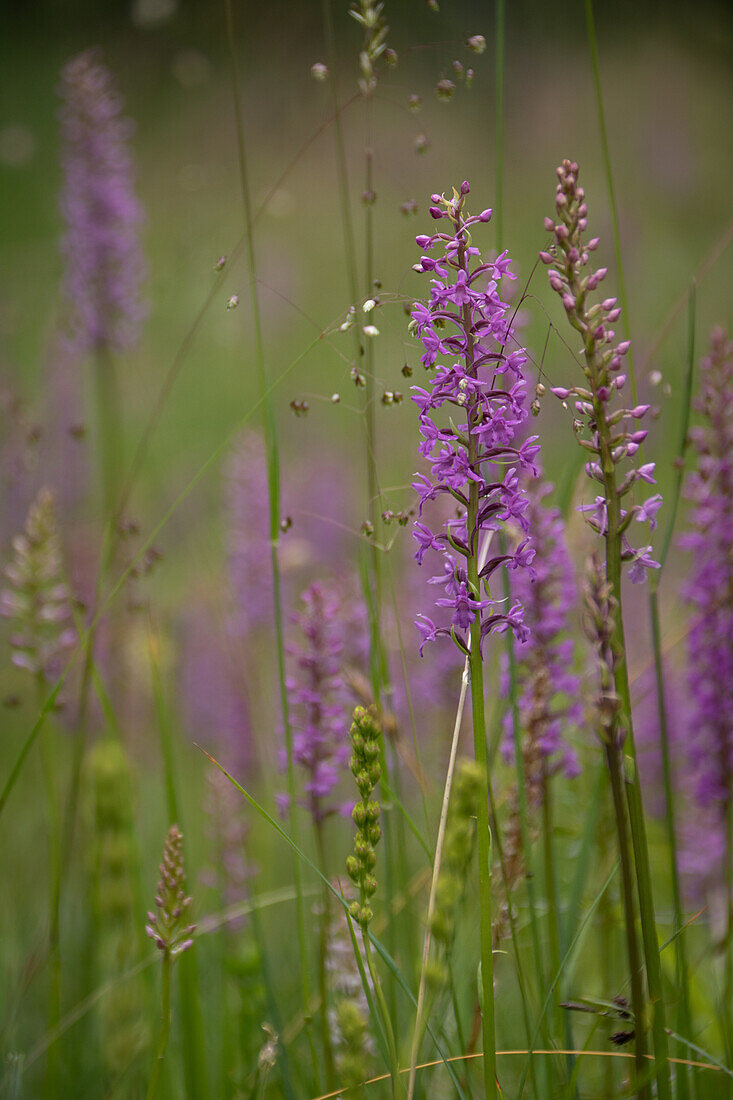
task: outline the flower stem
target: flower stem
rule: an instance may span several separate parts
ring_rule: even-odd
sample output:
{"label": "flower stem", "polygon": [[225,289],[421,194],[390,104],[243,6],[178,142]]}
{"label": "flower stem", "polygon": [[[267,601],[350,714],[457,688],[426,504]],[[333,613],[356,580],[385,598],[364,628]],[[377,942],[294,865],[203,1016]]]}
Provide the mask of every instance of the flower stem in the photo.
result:
{"label": "flower stem", "polygon": [[[487,1100],[499,1096],[496,1073],[495,1023],[491,902],[491,839],[488,814],[488,802],[485,796],[478,799],[478,838],[482,1011],[483,1063],[484,1083]],[[480,619],[477,615],[471,626],[471,645],[470,668],[475,761],[483,773],[487,775],[487,759],[483,689],[483,668],[480,650]],[[468,564],[469,583],[478,587],[478,572],[476,556],[472,555]],[[472,489],[474,516],[477,505],[477,491]],[[469,505],[469,531],[472,523],[471,514],[471,499]]]}
{"label": "flower stem", "polygon": [[171,976],[172,962],[167,951],[163,955],[162,967],[161,1006],[161,1025],[153,1067],[146,1095],[146,1100],[154,1100],[157,1094],[163,1065],[167,1049],[170,1031],[171,1019]]}
{"label": "flower stem", "polygon": [[[487,1100],[498,1097],[500,1093],[496,1071],[496,1050],[491,897],[491,836],[489,820],[488,795],[478,798],[477,827],[479,874],[481,985],[482,1001],[481,1008],[484,1086]],[[469,660],[474,746],[474,756],[488,789],[489,782],[484,701],[483,670],[481,651],[481,615],[475,614],[470,627],[470,647]],[[477,525],[479,506],[479,485],[473,479],[469,484],[467,519],[468,555],[467,562],[468,584],[474,598],[479,599],[480,586],[479,569],[479,541]],[[474,337],[471,331],[471,306],[465,303],[461,310],[466,339],[466,373],[475,375],[474,358]],[[478,457],[478,439],[472,428],[476,426],[475,415],[469,405],[467,415],[468,463],[472,468]],[[459,247],[458,257],[460,268],[466,267],[466,249],[463,241]]]}
{"label": "flower stem", "polygon": [[[636,912],[634,890],[634,875],[631,839],[623,785],[623,763],[620,747],[605,742],[605,752],[610,779],[620,858],[625,927],[631,987],[631,995],[635,1035],[635,1063],[637,1075],[642,1082],[647,1072],[644,1018],[645,1005],[643,987],[643,972],[636,925]],[[639,1097],[650,1100],[651,1094],[648,1082],[639,1087]]]}

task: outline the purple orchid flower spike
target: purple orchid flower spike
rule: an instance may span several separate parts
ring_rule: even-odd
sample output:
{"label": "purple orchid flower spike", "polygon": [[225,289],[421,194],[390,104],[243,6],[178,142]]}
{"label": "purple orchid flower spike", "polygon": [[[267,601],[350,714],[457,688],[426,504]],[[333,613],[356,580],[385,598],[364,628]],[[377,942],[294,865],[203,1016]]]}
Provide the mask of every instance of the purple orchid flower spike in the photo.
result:
{"label": "purple orchid flower spike", "polygon": [[[472,590],[463,560],[477,555],[508,522],[528,534],[527,495],[517,473],[536,474],[536,437],[519,439],[528,416],[526,386],[522,372],[526,359],[522,349],[511,347],[513,336],[506,303],[497,291],[503,277],[511,277],[506,252],[495,262],[483,262],[476,247],[471,244],[470,227],[488,221],[489,211],[473,217],[463,210],[469,188],[466,183],[450,200],[433,195],[432,218],[449,221],[451,230],[417,238],[423,250],[443,247],[440,262],[424,256],[416,268],[438,277],[432,278],[429,304],[414,304],[411,327],[423,345],[422,365],[433,374],[431,388],[413,387],[413,399],[418,408],[421,438],[420,451],[431,462],[430,477],[418,473],[414,486],[419,495],[419,515],[427,503],[446,493],[458,503],[458,518],[447,521],[444,532],[434,533],[425,522],[415,522],[416,558],[421,565],[426,553],[435,552],[443,556],[443,573],[430,581],[445,587],[446,595],[435,600],[437,606],[451,611],[451,629],[437,626],[424,614],[416,622],[423,645],[441,635],[448,635],[467,653],[469,628],[478,615],[481,620],[481,636],[511,628],[519,638],[527,634],[518,605],[509,609],[487,589],[489,579],[499,567],[531,572],[533,549],[524,541],[513,555],[491,554],[481,565],[479,590]],[[478,487],[476,517],[468,524],[470,486]]]}

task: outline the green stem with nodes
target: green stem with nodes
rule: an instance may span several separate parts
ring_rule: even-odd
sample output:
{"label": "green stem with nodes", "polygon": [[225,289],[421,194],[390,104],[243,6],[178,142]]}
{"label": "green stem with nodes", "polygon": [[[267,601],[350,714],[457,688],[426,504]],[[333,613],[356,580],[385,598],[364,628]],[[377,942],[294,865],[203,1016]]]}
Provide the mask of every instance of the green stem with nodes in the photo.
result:
{"label": "green stem with nodes", "polygon": [[[246,248],[255,350],[256,368],[263,411],[267,464],[271,558],[279,692],[285,739],[287,766],[288,815],[290,831],[295,836],[296,792],[292,734],[286,676],[280,568],[279,563],[280,491],[279,454],[275,417],[267,381],[257,284],[257,272],[254,250],[252,209],[250,198],[236,50],[232,0],[225,0],[227,34],[232,71],[233,98],[235,114],[241,191],[247,241]],[[301,986],[303,1005],[310,1002],[310,991],[301,870],[298,859],[294,858],[293,865],[295,885]],[[308,1037],[316,1082],[319,1078],[318,1063],[312,1035],[308,1028]]]}
{"label": "green stem with nodes", "polygon": [[146,1100],[154,1100],[157,1095],[163,1065],[169,1040],[171,1021],[171,977],[172,961],[167,951],[163,954],[162,967],[161,992],[161,1024],[154,1062],[146,1096]]}

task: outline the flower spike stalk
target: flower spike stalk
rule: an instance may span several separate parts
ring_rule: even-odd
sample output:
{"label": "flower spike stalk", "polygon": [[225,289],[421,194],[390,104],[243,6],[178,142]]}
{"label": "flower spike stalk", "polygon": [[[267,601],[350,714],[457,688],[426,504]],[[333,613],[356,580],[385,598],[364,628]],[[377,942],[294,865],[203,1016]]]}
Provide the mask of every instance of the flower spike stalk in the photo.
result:
{"label": "flower spike stalk", "polygon": [[[515,439],[528,415],[522,368],[526,360],[523,350],[504,351],[512,335],[507,306],[497,291],[502,277],[512,277],[506,252],[493,262],[483,263],[471,238],[470,227],[490,221],[490,209],[471,217],[464,208],[470,185],[465,181],[450,199],[433,194],[430,215],[437,221],[448,221],[451,231],[416,238],[426,254],[439,245],[444,253],[437,260],[424,253],[415,270],[434,274],[429,305],[415,303],[411,326],[423,344],[422,364],[434,374],[430,390],[415,386],[413,399],[420,410],[421,453],[431,461],[431,477],[419,474],[414,485],[420,496],[419,514],[427,501],[447,493],[458,503],[457,514],[439,534],[432,531],[419,519],[414,526],[419,564],[430,550],[442,556],[442,573],[431,580],[446,590],[435,604],[451,612],[450,626],[440,626],[422,614],[416,623],[422,637],[420,649],[440,635],[448,635],[470,661],[475,760],[483,776],[487,774],[482,655],[482,642],[489,634],[511,629],[520,640],[528,637],[519,603],[508,608],[490,592],[489,581],[500,568],[529,569],[534,552],[525,536],[512,553],[487,554],[480,565],[480,541],[491,538],[510,520],[527,534],[527,495],[519,483],[521,471],[535,472],[536,437]],[[488,802],[485,794],[478,801],[478,848],[481,921],[481,988],[485,1096],[497,1097],[499,1090],[496,1074]],[[435,363],[444,356],[452,361],[450,366]],[[439,424],[432,418],[440,411],[443,415]]]}
{"label": "flower spike stalk", "polygon": [[[599,239],[584,240],[588,213],[584,190],[578,183],[578,164],[567,159],[557,168],[556,220],[545,218],[545,229],[554,235],[550,249],[539,256],[549,268],[550,287],[560,296],[569,322],[582,339],[584,384],[552,389],[563,402],[573,398],[576,415],[573,425],[578,443],[589,453],[585,472],[601,489],[593,504],[582,506],[589,524],[605,542],[605,573],[616,610],[611,644],[614,688],[619,704],[611,716],[612,726],[608,731],[608,766],[614,770],[613,783],[625,787],[633,849],[649,999],[651,1003],[656,1082],[660,1100],[670,1100],[671,1094],[664,1001],[644,813],[636,761],[621,600],[621,567],[628,562],[631,582],[644,581],[646,569],[660,567],[651,557],[651,545],[635,549],[626,538],[632,522],[648,522],[652,531],[663,499],[656,493],[640,504],[633,496],[640,482],[654,485],[654,463],[623,465],[636,457],[648,431],[637,426],[649,410],[648,404],[625,408],[616,401],[627,380],[621,368],[630,342],[615,342],[614,324],[622,313],[613,297],[591,304],[590,297],[606,276],[606,268],[592,269],[588,264]],[[642,1005],[635,1005],[637,1034],[645,1027]],[[625,828],[617,816],[619,843],[624,844]]]}

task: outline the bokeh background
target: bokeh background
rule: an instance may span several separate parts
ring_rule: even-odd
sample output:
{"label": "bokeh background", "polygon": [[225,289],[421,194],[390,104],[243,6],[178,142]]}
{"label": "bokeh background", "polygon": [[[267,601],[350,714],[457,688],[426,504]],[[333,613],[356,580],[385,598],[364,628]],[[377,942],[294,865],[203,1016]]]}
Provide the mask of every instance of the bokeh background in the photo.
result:
{"label": "bokeh background", "polygon": [[[87,592],[98,552],[100,506],[90,365],[70,360],[58,347],[67,309],[62,298],[58,78],[63,63],[81,50],[97,45],[117,78],[136,131],[137,191],[145,211],[148,319],[138,346],[118,360],[119,420],[128,464],[171,368],[176,372],[140,470],[128,512],[145,538],[257,398],[245,261],[228,264],[219,289],[197,321],[214,284],[217,257],[231,254],[244,231],[223,3],[152,0],[107,4],[46,2],[4,4],[0,50],[0,450],[16,456],[1,469],[0,548],[4,558],[37,488],[48,482],[58,490],[74,585]],[[730,326],[733,273],[730,104],[733,100],[733,20],[727,3],[667,4],[597,3],[600,62],[639,389],[660,411],[650,442],[662,492],[671,484],[687,349],[687,295],[696,279],[698,355],[713,322]],[[235,4],[237,42],[268,373],[275,380],[319,333],[337,327],[348,307],[329,86],[312,79],[311,65],[326,60],[320,4],[306,3]],[[383,73],[375,103],[376,274],[381,283],[376,360],[377,391],[409,390],[403,364],[421,369],[403,307],[425,290],[411,266],[418,256],[413,237],[428,227],[428,195],[470,179],[476,210],[492,204],[495,185],[492,5],[443,1],[437,13],[421,0],[393,0],[385,9],[399,63]],[[556,166],[565,155],[578,160],[610,287],[616,286],[613,238],[582,3],[519,2],[508,5],[505,107],[504,235],[523,289],[545,240],[543,218],[552,211]],[[187,643],[199,630],[196,665],[205,697],[196,720],[205,727],[211,696],[216,696],[228,590],[225,457],[214,462],[154,541],[163,558],[138,594],[145,612],[125,634],[124,674],[131,686],[123,717],[138,765],[138,802],[144,880],[150,888],[166,823],[150,684],[150,636],[154,637],[173,725],[207,743],[207,733],[182,717]],[[335,331],[320,343],[273,393],[281,440],[284,509],[293,522],[283,539],[283,557],[300,577],[311,561],[306,542],[316,525],[335,560],[356,556],[363,507],[363,419],[349,374],[350,338]],[[0,914],[6,1019],[21,1020],[13,1040],[28,1047],[34,1036],[27,1005],[42,995],[18,981],[43,902],[43,819],[33,808],[39,780],[32,766],[0,839],[3,864],[13,900]],[[339,85],[357,241],[361,250],[364,120],[356,88],[360,34],[344,6],[335,6]],[[377,409],[378,468],[394,510],[410,506],[416,437],[414,411],[408,402]],[[560,307],[539,269],[522,310],[522,338],[551,384],[563,384],[574,369],[570,353],[548,323],[562,324]],[[567,413],[545,398],[538,421],[549,478],[571,488],[579,459],[569,446]],[[8,767],[34,715],[33,700],[19,691],[16,674],[4,664],[0,677]],[[665,637],[673,651],[683,615],[675,593],[681,557],[674,550],[664,593]],[[201,799],[201,758],[188,740],[180,762],[185,803],[191,816]],[[634,672],[640,677],[649,659],[644,610],[629,608]],[[460,83],[449,103],[434,92],[456,59],[476,70],[471,89]],[[263,885],[281,882],[282,851],[264,835],[259,854]],[[272,639],[264,633],[252,688],[271,692]],[[274,768],[277,720],[270,700],[263,752],[259,764]],[[193,827],[189,839],[192,868],[205,864],[206,837]],[[475,57],[464,46],[468,35],[485,34],[488,50]],[[292,400],[309,402],[309,416],[294,418]],[[207,626],[194,625],[201,606],[212,611]],[[489,253],[495,243],[490,225],[480,243]],[[407,109],[411,94],[423,99],[419,114]],[[80,906],[67,918],[81,926]],[[440,761],[445,746],[428,748]]]}

